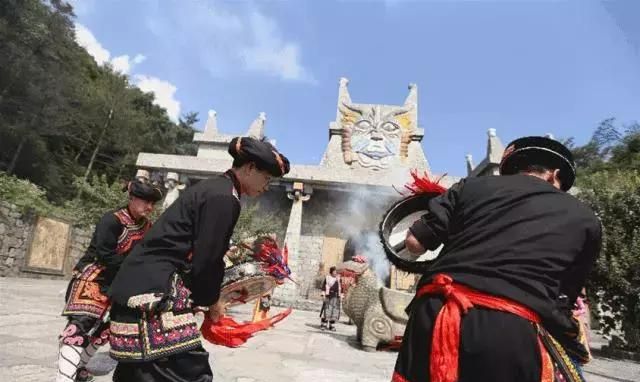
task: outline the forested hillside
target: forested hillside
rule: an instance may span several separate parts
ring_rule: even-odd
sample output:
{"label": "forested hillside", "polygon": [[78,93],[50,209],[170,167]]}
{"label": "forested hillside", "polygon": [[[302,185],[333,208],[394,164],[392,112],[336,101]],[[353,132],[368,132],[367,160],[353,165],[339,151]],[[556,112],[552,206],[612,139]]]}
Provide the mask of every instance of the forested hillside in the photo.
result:
{"label": "forested hillside", "polygon": [[128,77],[113,70],[109,65],[98,66],[93,58],[75,42],[73,9],[65,1],[15,0],[2,0],[0,7],[0,171],[31,181],[44,189],[49,200],[59,205],[74,198],[83,182],[92,180],[94,174],[103,177],[108,184],[133,175],[136,156],[139,152],[192,153],[194,149],[191,142],[197,115],[189,112],[177,123],[172,122],[164,109],[154,104],[154,94],[144,93],[130,83]]}

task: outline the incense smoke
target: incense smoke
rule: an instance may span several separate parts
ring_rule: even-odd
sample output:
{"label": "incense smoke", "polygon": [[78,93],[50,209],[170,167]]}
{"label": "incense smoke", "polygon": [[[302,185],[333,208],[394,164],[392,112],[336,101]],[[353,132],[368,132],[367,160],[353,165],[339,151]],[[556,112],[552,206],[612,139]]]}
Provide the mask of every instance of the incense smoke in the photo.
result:
{"label": "incense smoke", "polygon": [[[384,213],[391,204],[398,199],[400,195],[384,194],[362,187],[350,192],[344,209],[345,217],[337,222],[338,226],[351,241],[355,248],[355,254],[363,255],[368,259],[370,267],[383,282],[389,277],[391,264],[387,259],[380,240],[379,231],[379,225]],[[411,178],[407,169],[401,169],[390,174],[380,175],[389,180],[389,186],[395,186],[398,190]]]}

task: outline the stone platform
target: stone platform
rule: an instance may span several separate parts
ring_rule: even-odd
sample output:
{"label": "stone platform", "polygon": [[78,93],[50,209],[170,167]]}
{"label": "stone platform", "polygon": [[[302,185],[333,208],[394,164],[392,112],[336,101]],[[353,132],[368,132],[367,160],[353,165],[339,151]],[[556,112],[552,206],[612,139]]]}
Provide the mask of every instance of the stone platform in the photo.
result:
{"label": "stone platform", "polygon": [[[358,349],[355,339],[355,327],[340,323],[336,332],[323,332],[318,329],[318,313],[296,310],[273,330],[260,333],[242,348],[232,349],[204,344],[211,355],[210,359],[215,375],[215,381],[234,382],[388,382],[395,362],[396,354],[391,352],[366,353]],[[41,382],[53,381],[56,369],[57,337],[65,322],[60,314],[65,286],[65,281],[9,278],[0,278],[0,381]],[[586,375],[588,382],[603,382],[607,381],[628,382],[640,380],[640,364],[599,358],[587,366]],[[245,306],[233,312],[236,317],[246,320],[251,306]],[[109,361],[105,353],[100,353],[95,367],[108,367]],[[97,382],[111,381],[110,374],[96,378]]]}

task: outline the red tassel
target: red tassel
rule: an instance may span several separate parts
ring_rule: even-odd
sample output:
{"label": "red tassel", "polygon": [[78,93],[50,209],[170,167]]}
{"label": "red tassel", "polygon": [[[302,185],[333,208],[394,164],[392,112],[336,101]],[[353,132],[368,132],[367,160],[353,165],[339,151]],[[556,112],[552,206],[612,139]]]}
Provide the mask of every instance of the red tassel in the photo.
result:
{"label": "red tassel", "polygon": [[229,347],[237,347],[242,345],[248,341],[256,332],[266,330],[272,327],[277,323],[281,321],[291,313],[292,309],[290,308],[282,312],[267,319],[256,322],[250,322],[238,323],[233,318],[226,316],[222,317],[217,323],[213,323],[207,315],[201,327],[201,333],[206,340],[214,344]]}
{"label": "red tassel", "polygon": [[279,285],[284,283],[285,279],[288,279],[295,283],[296,283],[290,276],[291,272],[288,266],[288,247],[285,245],[283,250],[280,250],[275,240],[271,238],[266,238],[259,244],[258,248],[253,249],[247,244],[240,244],[244,247],[252,251],[251,255],[254,259],[262,264],[264,271],[274,277]]}
{"label": "red tassel", "polygon": [[406,184],[404,187],[408,190],[413,194],[421,194],[425,193],[432,194],[442,194],[446,192],[446,188],[439,184],[445,175],[442,176],[436,180],[432,181],[426,171],[423,176],[418,175],[417,170],[412,170],[410,173],[413,179],[411,183]]}

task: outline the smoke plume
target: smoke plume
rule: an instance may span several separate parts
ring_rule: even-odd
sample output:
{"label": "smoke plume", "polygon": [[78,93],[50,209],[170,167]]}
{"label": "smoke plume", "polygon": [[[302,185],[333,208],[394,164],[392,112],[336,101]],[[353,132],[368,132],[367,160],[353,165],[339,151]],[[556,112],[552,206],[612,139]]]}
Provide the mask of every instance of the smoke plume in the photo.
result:
{"label": "smoke plume", "polygon": [[[364,256],[368,259],[370,267],[383,282],[389,277],[391,264],[387,259],[379,237],[379,225],[384,213],[393,202],[399,199],[400,195],[388,195],[361,187],[350,192],[344,208],[345,216],[336,223],[355,248],[355,254]],[[389,174],[381,175],[390,181],[389,186],[395,186],[399,191],[410,178],[409,170],[401,169]]]}

